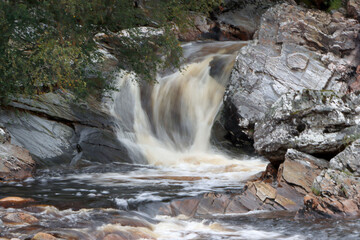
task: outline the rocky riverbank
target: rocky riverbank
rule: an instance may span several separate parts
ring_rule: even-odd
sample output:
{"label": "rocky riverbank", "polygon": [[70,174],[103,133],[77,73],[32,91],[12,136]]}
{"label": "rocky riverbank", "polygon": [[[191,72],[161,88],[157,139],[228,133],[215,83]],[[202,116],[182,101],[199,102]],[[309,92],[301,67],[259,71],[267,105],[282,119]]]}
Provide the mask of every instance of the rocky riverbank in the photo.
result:
{"label": "rocky riverbank", "polygon": [[[235,144],[253,143],[256,151],[271,162],[262,177],[258,181],[248,183],[248,188],[236,198],[240,199],[237,209],[244,211],[263,209],[284,209],[298,212],[298,217],[338,217],[359,215],[359,177],[357,172],[359,163],[357,141],[359,137],[359,107],[358,83],[360,79],[359,25],[356,13],[357,1],[348,1],[347,12],[343,9],[329,13],[285,3],[272,7],[263,14],[255,42],[241,49],[231,76],[224,99],[224,108],[222,118],[223,124],[228,131],[228,138]],[[249,193],[253,203],[258,202],[255,206],[243,207]]]}
{"label": "rocky riverbank", "polygon": [[[239,51],[224,98],[224,105],[219,121],[227,133],[226,137],[235,146],[254,146],[255,151],[270,161],[266,171],[247,182],[242,192],[208,193],[182,199],[144,204],[140,210],[150,215],[184,216],[199,218],[216,215],[242,214],[259,210],[292,212],[298,218],[358,217],[360,213],[360,101],[359,0],[349,0],[345,9],[329,12],[305,8],[296,4],[282,3],[273,6],[274,0],[262,5],[257,1],[250,1],[234,10],[225,9],[212,19],[195,16],[195,28],[183,35],[179,34],[179,38],[185,40],[208,39],[232,39],[253,40]],[[70,94],[59,91],[42,95],[33,99],[19,98],[0,108],[0,181],[20,181],[32,176],[35,164],[50,166],[54,165],[81,166],[93,161],[104,163],[117,161],[124,162],[130,161],[126,149],[116,136],[116,120],[97,101],[75,102]],[[6,198],[0,200],[0,223],[6,227],[18,225],[24,239],[82,239],[91,235],[98,239],[136,239],[143,238],[154,239],[152,220],[128,212],[107,209],[110,217],[100,224],[94,220],[94,229],[84,229],[89,219],[95,219],[101,214],[95,209],[63,212],[53,206],[39,206],[32,199]],[[73,215],[86,217],[78,224],[79,232],[66,225],[66,229],[47,231],[46,221],[59,224],[57,217],[69,220]],[[102,47],[109,50],[113,47],[104,37],[101,41]],[[115,59],[108,67],[117,64]]]}

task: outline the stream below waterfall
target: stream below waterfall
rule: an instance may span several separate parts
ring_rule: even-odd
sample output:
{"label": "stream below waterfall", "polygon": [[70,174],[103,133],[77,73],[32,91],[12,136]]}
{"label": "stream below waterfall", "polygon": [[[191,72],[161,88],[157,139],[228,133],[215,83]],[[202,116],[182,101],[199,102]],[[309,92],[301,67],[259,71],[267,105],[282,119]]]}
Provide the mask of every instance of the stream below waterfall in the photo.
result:
{"label": "stream below waterfall", "polygon": [[[226,84],[236,57],[236,52],[247,42],[217,42],[215,43],[193,43],[184,45],[184,54],[187,64],[181,72],[169,73],[159,76],[157,85],[138,84],[133,81],[134,77],[131,73],[125,72],[119,73],[118,82],[119,91],[113,93],[111,100],[107,100],[104,105],[119,122],[116,130],[119,141],[128,149],[128,156],[133,164],[121,163],[102,164],[84,161],[76,167],[61,167],[37,170],[35,177],[21,182],[0,183],[0,197],[15,196],[34,199],[38,206],[23,209],[39,219],[39,223],[28,225],[5,225],[0,219],[0,237],[30,239],[29,234],[41,231],[46,231],[66,239],[104,239],[107,233],[123,234],[123,239],[327,239],[360,239],[360,219],[336,220],[300,220],[293,218],[295,213],[258,211],[245,214],[214,214],[204,217],[188,217],[181,215],[174,217],[157,214],[159,207],[174,200],[189,197],[195,197],[208,192],[224,193],[226,192],[237,193],[242,191],[246,181],[265,169],[267,162],[261,157],[245,154],[236,154],[226,151],[216,144],[211,144],[211,133],[213,124],[221,107]],[[9,208],[7,212],[13,212],[17,210]]]}

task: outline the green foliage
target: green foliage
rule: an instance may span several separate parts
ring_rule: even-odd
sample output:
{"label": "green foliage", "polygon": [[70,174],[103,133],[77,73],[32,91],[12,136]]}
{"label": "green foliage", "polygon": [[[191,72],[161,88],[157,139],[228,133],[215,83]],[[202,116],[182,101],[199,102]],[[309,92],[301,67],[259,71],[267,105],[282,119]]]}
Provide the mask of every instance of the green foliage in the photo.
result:
{"label": "green foliage", "polygon": [[[155,0],[151,1],[129,0],[0,0],[0,100],[8,97],[23,94],[31,95],[61,89],[73,91],[77,96],[84,97],[88,94],[99,89],[107,89],[111,88],[110,82],[97,69],[102,59],[93,36],[97,33],[102,32],[110,36],[117,32],[127,29],[130,36],[118,39],[116,55],[120,60],[119,67],[136,72],[142,79],[153,81],[156,73],[160,68],[176,67],[180,66],[181,48],[171,29],[176,25],[183,27],[189,24],[188,17],[193,11],[208,13],[215,7],[220,6],[221,0]],[[145,37],[136,29],[140,26],[146,26],[161,29],[163,33],[153,38]]]}
{"label": "green foliage", "polygon": [[342,8],[342,0],[332,0],[330,1],[329,2],[329,6],[327,10],[329,11],[339,9],[341,6]]}
{"label": "green foliage", "polygon": [[300,0],[296,1],[299,3],[303,3],[307,6],[309,7],[316,8],[327,11],[335,10],[340,8],[341,6],[342,8],[342,0]]}
{"label": "green foliage", "polygon": [[321,195],[321,191],[315,187],[313,186],[312,185],[311,189],[313,193],[317,196],[320,196]]}

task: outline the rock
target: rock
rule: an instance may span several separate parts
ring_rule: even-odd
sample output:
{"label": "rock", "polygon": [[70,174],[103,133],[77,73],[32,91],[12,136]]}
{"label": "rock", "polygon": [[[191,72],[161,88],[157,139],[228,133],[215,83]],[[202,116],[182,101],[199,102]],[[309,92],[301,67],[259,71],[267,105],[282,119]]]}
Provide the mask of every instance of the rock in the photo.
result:
{"label": "rock", "polygon": [[345,148],[345,150],[340,153],[330,160],[330,166],[332,169],[336,169],[342,171],[346,171],[350,174],[356,177],[360,177],[360,140],[359,139],[355,141],[351,144],[351,145]]}
{"label": "rock", "polygon": [[8,131],[4,128],[0,128],[0,144],[2,144],[7,143],[11,141],[11,137]]}
{"label": "rock", "polygon": [[15,213],[9,213],[5,215],[2,219],[3,221],[7,223],[24,224],[31,224],[39,222],[39,220],[35,217],[29,214],[21,212],[17,212]]}
{"label": "rock", "polygon": [[224,214],[227,207],[230,201],[230,199],[228,195],[219,194],[215,193],[207,193],[202,197],[197,207],[196,214],[197,215],[203,215],[220,214]]}
{"label": "rock", "polygon": [[149,230],[153,230],[153,226],[150,223],[143,219],[139,219],[127,217],[120,216],[122,217],[115,218],[110,222],[113,224],[119,224],[123,226],[137,227],[148,228]]}
{"label": "rock", "polygon": [[198,15],[191,16],[191,21],[194,23],[186,29],[182,31],[176,30],[175,32],[177,36],[180,41],[195,41],[201,39],[208,39],[215,38],[217,34],[213,31],[216,25],[217,24],[205,16],[196,14]]}
{"label": "rock", "polygon": [[360,137],[359,115],[356,104],[359,100],[359,96],[352,94],[342,99],[333,92],[328,91],[304,90],[300,92],[292,92],[285,94],[274,104],[266,117],[255,126],[254,141],[254,147],[260,154],[266,157],[275,165],[277,165],[284,161],[284,157],[287,150],[291,148],[300,150],[305,153],[331,158],[345,148],[346,144],[355,140]]}
{"label": "rock", "polygon": [[113,128],[116,124],[114,119],[103,109],[99,102],[90,99],[88,102],[81,102],[75,103],[71,94],[58,91],[59,92],[40,95],[33,99],[22,98],[12,101],[6,109],[0,109],[0,125],[6,126],[12,137],[12,142],[17,145],[28,149],[30,153],[36,162],[41,165],[50,165],[68,163],[76,164],[79,159],[84,158],[104,163],[116,161],[129,161],[127,157],[127,151],[117,138]]}
{"label": "rock", "polygon": [[347,5],[347,9],[348,15],[358,20],[359,22],[360,20],[360,1],[358,0],[348,0]]}
{"label": "rock", "polygon": [[306,217],[343,217],[360,215],[360,183],[359,179],[353,176],[337,170],[328,169],[322,171],[320,175],[315,179],[312,187],[313,191],[304,198],[304,203],[305,207],[298,212],[297,216],[301,218]]}
{"label": "rock", "polygon": [[[340,96],[345,95],[349,89],[354,92],[356,88],[356,77],[353,70],[358,64],[357,37],[360,27],[357,21],[336,16],[321,11],[290,5],[285,3],[270,8],[263,14],[256,41],[242,48],[239,52],[225,92],[223,117],[225,121],[224,125],[235,144],[239,138],[239,144],[247,138],[252,139],[255,124],[263,119],[273,104],[284,94],[290,91],[300,91],[304,89],[325,90],[333,90]],[[351,83],[355,86],[350,87]]]}
{"label": "rock", "polygon": [[291,43],[308,46],[312,49],[316,50],[320,50],[324,52],[332,52],[336,54],[340,54],[340,52],[352,50],[356,47],[357,36],[360,28],[358,22],[352,19],[348,19],[343,16],[341,17],[332,15],[323,11],[304,8],[285,3],[283,4],[277,5],[270,9],[262,16],[262,20],[258,35],[259,35],[259,44],[274,44]]}
{"label": "rock", "polygon": [[110,234],[106,235],[103,239],[104,240],[126,240],[128,239],[123,236],[121,236],[117,234]]}
{"label": "rock", "polygon": [[55,240],[59,238],[57,238],[52,235],[47,233],[40,232],[36,234],[32,239],[33,240]]}
{"label": "rock", "polygon": [[170,205],[172,211],[172,215],[175,216],[182,214],[186,216],[188,216],[192,217],[195,213],[197,209],[199,202],[200,204],[200,199],[196,198],[187,198],[189,199],[173,200]]}
{"label": "rock", "polygon": [[[261,17],[262,15],[267,9],[275,4],[275,1],[267,0],[263,1],[255,0],[250,1],[248,0],[243,0],[239,1],[234,1],[225,3],[224,10],[216,15],[215,16],[219,25],[220,30],[224,32],[228,32],[242,40],[248,40],[252,39],[254,34],[257,30],[259,26]],[[230,31],[227,29],[233,29]]]}
{"label": "rock", "polygon": [[0,144],[0,181],[24,180],[25,178],[32,177],[32,174],[35,169],[35,162],[31,157],[26,149],[7,143],[5,144]]}
{"label": "rock", "polygon": [[7,197],[0,199],[0,206],[6,208],[10,208],[8,207],[15,208],[22,208],[27,205],[32,203],[36,201],[35,200],[30,198],[12,197]]}
{"label": "rock", "polygon": [[286,154],[284,163],[280,165],[278,172],[278,181],[281,185],[284,181],[288,184],[294,186],[297,191],[306,194],[312,192],[311,188],[314,180],[320,173],[322,169],[328,167],[328,162],[324,160],[316,158],[310,155],[302,153],[293,149],[289,149]]}

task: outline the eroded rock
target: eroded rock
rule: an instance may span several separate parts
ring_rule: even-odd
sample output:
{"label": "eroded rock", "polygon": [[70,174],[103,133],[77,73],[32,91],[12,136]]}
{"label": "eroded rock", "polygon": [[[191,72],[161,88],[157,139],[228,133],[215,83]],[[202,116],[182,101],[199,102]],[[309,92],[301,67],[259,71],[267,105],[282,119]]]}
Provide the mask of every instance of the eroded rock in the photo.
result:
{"label": "eroded rock", "polygon": [[358,34],[360,27],[357,21],[317,10],[307,9],[285,3],[271,8],[263,15],[257,37],[258,40],[242,48],[239,52],[224,97],[224,109],[225,128],[233,135],[232,139],[236,144],[236,139],[246,139],[243,135],[252,138],[255,123],[262,120],[274,102],[284,94],[290,91],[300,91],[304,89],[327,90],[333,90],[340,96],[345,95],[349,90],[351,83],[350,91],[355,91],[357,82],[354,70],[358,64],[356,49]]}
{"label": "eroded rock", "polygon": [[323,170],[319,176],[314,181],[312,189],[313,191],[304,198],[305,207],[298,212],[298,217],[342,217],[360,215],[360,182],[358,178],[341,171],[329,169],[327,170]]}
{"label": "eroded rock", "polygon": [[310,155],[297,151],[293,149],[289,149],[286,154],[284,163],[280,165],[278,172],[278,181],[281,185],[284,182],[293,186],[294,186],[297,191],[306,194],[312,192],[312,185],[315,178],[320,174],[321,170],[327,168],[329,164],[328,161],[316,158]]}
{"label": "eroded rock", "polygon": [[359,97],[356,95],[350,95],[341,99],[338,95],[331,91],[304,90],[300,92],[291,92],[283,95],[274,105],[262,122],[258,123],[255,127],[254,142],[255,140],[254,148],[261,154],[267,157],[275,165],[283,162],[286,151],[291,148],[300,150],[305,153],[327,157],[335,155],[345,148],[347,142],[356,140],[356,136],[360,136],[359,116],[357,108],[355,104]]}
{"label": "eroded rock", "polygon": [[360,1],[358,0],[348,0],[347,3],[347,11],[350,16],[360,21]]}
{"label": "eroded rock", "polygon": [[360,177],[360,140],[356,140],[349,146],[345,148],[345,150],[340,153],[330,160],[330,165],[332,169],[334,169],[342,171],[346,171],[350,174],[356,177]]}
{"label": "eroded rock", "polygon": [[0,130],[4,132],[3,136],[5,140],[3,144],[0,143],[0,181],[22,180],[26,178],[31,177],[33,172],[35,169],[35,162],[29,154],[27,150],[21,147],[14,145],[10,143],[10,137],[7,132],[6,133],[1,127]]}
{"label": "eroded rock", "polygon": [[29,214],[22,212],[17,212],[15,213],[9,213],[5,215],[2,219],[3,221],[7,223],[22,224],[31,224],[39,222],[39,220],[35,217]]}
{"label": "eroded rock", "polygon": [[38,96],[34,99],[20,98],[9,103],[8,107],[0,110],[0,124],[5,126],[11,134],[13,143],[27,149],[38,164],[50,165],[66,163],[72,162],[74,165],[80,158],[103,162],[124,161],[128,161],[126,148],[119,142],[113,129],[115,122],[113,118],[103,109],[99,102],[92,100],[75,103],[72,95],[62,92],[50,93]]}
{"label": "eroded rock", "polygon": [[32,239],[33,240],[54,240],[59,239],[50,234],[42,232],[40,232],[36,234]]}

